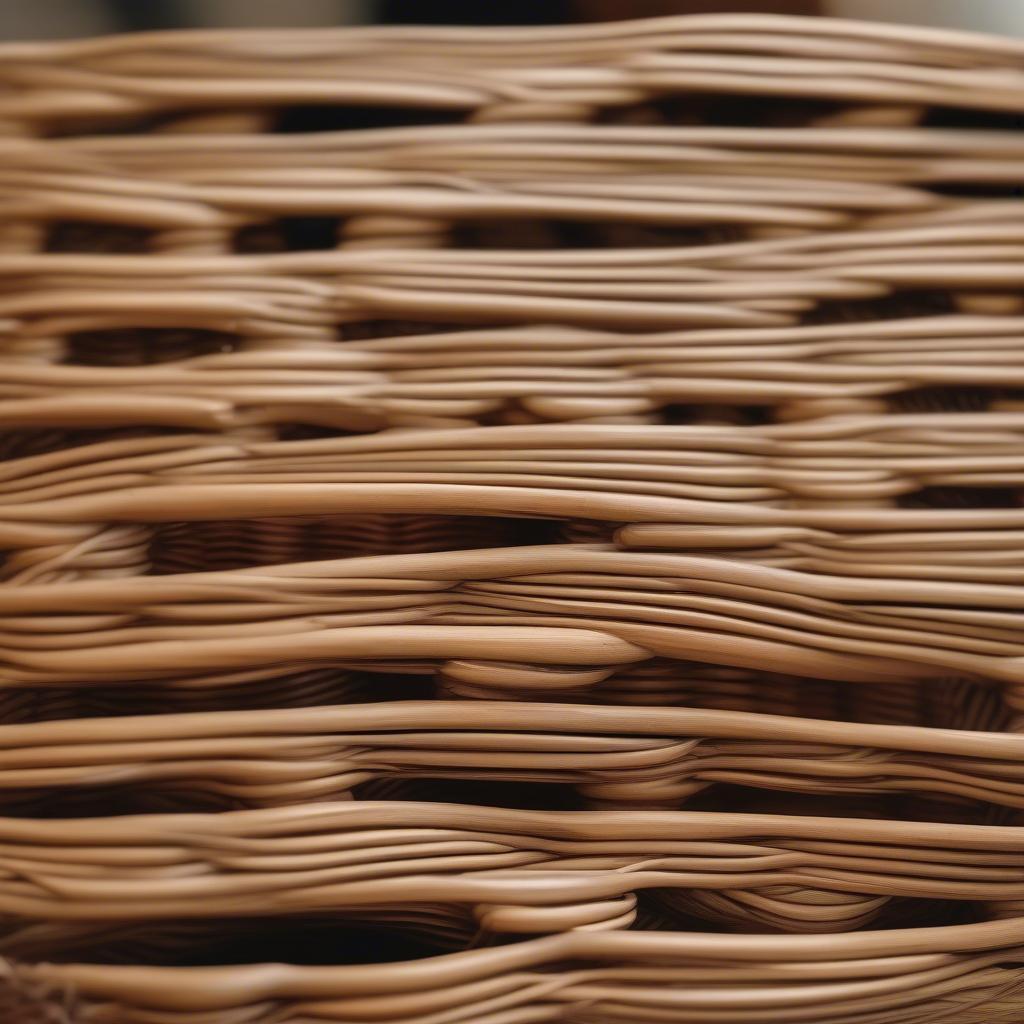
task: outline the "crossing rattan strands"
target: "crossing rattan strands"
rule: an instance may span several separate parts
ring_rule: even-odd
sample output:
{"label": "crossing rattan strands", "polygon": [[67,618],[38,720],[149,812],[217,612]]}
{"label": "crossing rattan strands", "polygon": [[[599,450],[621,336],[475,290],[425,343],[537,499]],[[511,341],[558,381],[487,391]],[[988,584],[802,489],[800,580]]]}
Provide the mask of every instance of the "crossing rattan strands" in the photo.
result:
{"label": "crossing rattan strands", "polygon": [[384,28],[170,33],[0,46],[0,1015],[14,1024],[657,1024],[987,1024],[1024,1015],[1024,507],[1024,204],[1020,203],[1024,43],[991,37],[831,20],[734,15],[535,29]]}

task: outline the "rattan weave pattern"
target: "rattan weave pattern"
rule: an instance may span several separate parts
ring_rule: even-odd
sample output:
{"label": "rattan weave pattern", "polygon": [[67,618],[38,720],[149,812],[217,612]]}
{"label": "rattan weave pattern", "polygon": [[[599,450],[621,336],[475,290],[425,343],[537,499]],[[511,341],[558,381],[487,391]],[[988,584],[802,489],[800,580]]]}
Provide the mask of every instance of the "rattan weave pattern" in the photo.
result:
{"label": "rattan weave pattern", "polygon": [[985,1024],[1024,1016],[1024,363],[1023,42],[835,20],[733,15],[538,29],[368,28],[322,31],[173,33],[0,46],[0,951],[0,1018],[13,1024],[762,1024]]}

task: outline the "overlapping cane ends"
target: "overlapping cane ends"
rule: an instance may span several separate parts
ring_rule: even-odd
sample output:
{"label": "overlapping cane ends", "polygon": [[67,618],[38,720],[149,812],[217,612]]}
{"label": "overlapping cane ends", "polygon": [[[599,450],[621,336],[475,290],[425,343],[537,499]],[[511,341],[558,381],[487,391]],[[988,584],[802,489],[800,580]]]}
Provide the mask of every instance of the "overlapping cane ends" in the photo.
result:
{"label": "overlapping cane ends", "polygon": [[989,37],[841,21],[736,15],[541,29],[367,28],[332,31],[178,33],[0,47],[0,1012],[11,1024],[661,1024],[976,1024],[1024,1018],[1024,298],[1023,43]]}

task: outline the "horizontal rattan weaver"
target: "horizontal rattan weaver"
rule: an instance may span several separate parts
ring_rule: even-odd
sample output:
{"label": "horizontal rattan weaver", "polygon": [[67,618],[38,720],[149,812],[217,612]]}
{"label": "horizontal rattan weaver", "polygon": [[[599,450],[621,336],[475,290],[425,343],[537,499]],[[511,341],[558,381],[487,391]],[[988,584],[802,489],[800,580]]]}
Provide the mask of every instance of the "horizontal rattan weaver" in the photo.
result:
{"label": "horizontal rattan weaver", "polygon": [[211,793],[248,804],[282,804],[334,798],[369,780],[386,777],[515,780],[573,784],[591,798],[624,806],[673,806],[714,781],[790,791],[876,794],[885,792],[942,793],[1008,807],[1024,807],[1024,783],[1019,772],[1024,736],[905,726],[868,725],[706,709],[590,706],[531,703],[426,701],[330,707],[70,720],[0,726],[0,788],[9,795],[140,784]]}
{"label": "horizontal rattan weaver", "polygon": [[[965,675],[1019,684],[1024,678],[1022,650],[1012,631],[1024,592],[1009,582],[969,582],[954,563],[889,578],[886,563],[862,565],[860,576],[839,560],[837,572],[819,573],[751,561],[674,552],[623,551],[599,544],[522,547],[378,556],[207,573],[28,584],[0,591],[0,609],[11,614],[3,640],[6,685],[102,683],[122,679],[167,679],[218,670],[261,669],[280,663],[380,661],[384,649],[393,660],[473,660],[609,667],[658,655],[838,679],[877,681]],[[1013,564],[989,571],[1003,581],[1013,579]],[[282,491],[287,501],[303,485]],[[167,505],[149,505],[166,517]]]}
{"label": "horizontal rattan weaver", "polygon": [[822,941],[820,936],[759,936],[572,932],[493,949],[470,951],[413,963],[341,967],[304,967],[280,964],[222,968],[170,969],[79,964],[20,967],[24,981],[44,982],[57,990],[74,985],[85,1005],[85,1019],[132,1024],[206,1024],[213,1016],[250,1022],[364,1019],[413,1023],[426,1011],[445,1021],[471,1018],[486,1024],[572,1019],[588,1024],[611,1021],[744,1024],[764,1021],[884,1024],[895,1019],[911,1024],[931,1020],[981,1024],[1012,1008],[1024,982],[1019,965],[1024,929],[1020,919],[959,926],[852,933]]}
{"label": "horizontal rattan weaver", "polygon": [[657,887],[677,905],[699,916],[796,931],[832,931],[863,926],[893,897],[991,901],[1024,899],[1024,828],[690,812],[575,812],[571,814],[439,804],[357,802],[290,806],[271,810],[34,822],[0,819],[0,845],[15,876],[0,886],[0,913],[50,920],[121,920],[358,911],[442,902],[469,906],[489,932],[556,932],[579,928],[627,927],[634,921],[633,894]]}

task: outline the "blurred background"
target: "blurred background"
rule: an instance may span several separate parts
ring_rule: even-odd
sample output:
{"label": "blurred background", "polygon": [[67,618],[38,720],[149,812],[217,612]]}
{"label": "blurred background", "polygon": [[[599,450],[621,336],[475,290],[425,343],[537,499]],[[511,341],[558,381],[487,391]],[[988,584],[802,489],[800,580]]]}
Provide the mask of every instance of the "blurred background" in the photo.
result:
{"label": "blurred background", "polygon": [[749,12],[826,15],[973,29],[1024,37],[1024,2],[1020,0],[731,0],[533,0],[293,0],[28,0],[0,0],[0,39],[14,40],[76,37],[122,31],[193,27],[300,27],[374,23],[463,24],[533,24],[607,20],[684,13]]}

